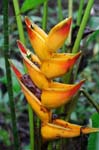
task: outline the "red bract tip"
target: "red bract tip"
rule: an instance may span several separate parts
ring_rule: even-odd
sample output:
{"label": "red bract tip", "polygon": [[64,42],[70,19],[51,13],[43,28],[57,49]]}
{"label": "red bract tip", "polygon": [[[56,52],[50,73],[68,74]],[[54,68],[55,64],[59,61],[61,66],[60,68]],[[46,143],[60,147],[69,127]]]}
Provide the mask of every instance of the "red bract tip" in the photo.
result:
{"label": "red bract tip", "polygon": [[63,26],[60,30],[60,33],[64,35],[64,34],[68,33],[67,34],[69,33],[72,21],[72,18],[69,18],[67,22],[65,22]]}
{"label": "red bract tip", "polygon": [[25,17],[25,22],[28,27],[32,26],[31,25],[31,22],[29,18],[27,17]]}
{"label": "red bract tip", "polygon": [[22,53],[27,54],[27,51],[25,47],[22,43],[21,41],[17,40],[17,43],[18,47]]}
{"label": "red bract tip", "polygon": [[9,59],[10,65],[11,67],[18,79],[19,79],[23,76],[22,75],[19,70],[15,67],[11,61]]}

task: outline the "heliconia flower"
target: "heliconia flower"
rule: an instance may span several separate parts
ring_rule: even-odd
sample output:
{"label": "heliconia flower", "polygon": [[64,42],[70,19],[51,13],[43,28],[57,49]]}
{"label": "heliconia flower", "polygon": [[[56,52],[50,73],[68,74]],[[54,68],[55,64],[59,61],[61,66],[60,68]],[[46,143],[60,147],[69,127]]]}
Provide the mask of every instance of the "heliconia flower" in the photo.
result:
{"label": "heliconia flower", "polygon": [[35,24],[30,21],[28,17],[26,17],[25,20],[26,25],[30,41],[33,47],[35,52],[41,60],[46,60],[50,58],[51,58],[53,52],[55,52],[61,47],[62,47],[63,44],[68,36],[70,30],[71,22],[72,19],[70,18],[66,19],[62,21],[58,24],[52,28],[48,35],[41,30],[43,29],[41,29],[35,25]]}
{"label": "heliconia flower", "polygon": [[52,113],[50,112],[52,111],[50,111],[42,105],[42,104],[34,94],[23,84],[21,80],[22,76],[22,75],[19,71],[13,64],[10,60],[10,63],[11,67],[16,75],[21,86],[23,92],[28,102],[31,106],[33,110],[41,120],[41,121],[46,122],[50,122]]}
{"label": "heliconia flower", "polygon": [[31,53],[18,39],[17,43],[23,58],[23,61],[27,69],[28,74],[22,75],[21,73],[14,65],[11,61],[12,60],[9,60],[11,67],[15,74],[18,80],[22,90],[26,98],[28,103],[29,103],[36,114],[40,119],[42,122],[41,130],[41,134],[44,140],[49,140],[61,138],[65,138],[76,137],[80,135],[81,134],[85,134],[99,131],[99,129],[96,128],[84,127],[70,123],[60,119],[53,119],[52,111],[51,110],[61,106],[68,103],[69,101],[73,100],[72,98],[78,91],[81,87],[85,80],[83,80],[75,84],[66,84],[55,82],[52,79],[56,77],[59,77],[64,74],[68,72],[73,66],[81,55],[81,51],[76,54],[66,53],[56,53],[57,50],[62,47],[63,44],[67,38],[70,30],[72,20],[71,18],[65,19],[56,25],[50,30],[48,34],[47,34],[39,27],[34,23],[30,21],[29,17],[25,17],[25,21],[30,41],[34,50],[36,54]]}
{"label": "heliconia flower", "polygon": [[[22,55],[24,60],[25,60],[26,65],[28,68],[29,73],[31,69],[32,71],[31,70],[32,74],[33,77],[33,70],[37,67],[33,67],[36,66],[32,63],[30,62],[33,62],[33,58],[34,60],[34,64],[35,62],[38,63],[41,73],[42,71],[41,75],[43,73],[48,79],[52,79],[53,78],[58,77],[68,72],[69,70],[75,63],[81,54],[81,52],[79,52],[76,54],[67,53],[59,54],[58,53],[54,55],[49,59],[42,62],[40,62],[39,57],[38,59],[35,55],[25,48],[25,47],[19,40],[18,42],[18,46]],[[29,61],[27,58],[28,52],[31,55]],[[28,64],[27,66],[27,62],[28,60]],[[30,63],[30,68],[29,66]],[[34,75],[35,77],[35,72]]]}
{"label": "heliconia flower", "polygon": [[95,132],[99,132],[99,128],[94,128],[82,126],[77,125],[66,122],[63,120],[58,119],[58,121],[56,118],[56,121],[52,123],[43,123],[41,129],[41,134],[44,140],[51,140],[61,138],[70,138],[80,136],[82,134],[86,134]]}

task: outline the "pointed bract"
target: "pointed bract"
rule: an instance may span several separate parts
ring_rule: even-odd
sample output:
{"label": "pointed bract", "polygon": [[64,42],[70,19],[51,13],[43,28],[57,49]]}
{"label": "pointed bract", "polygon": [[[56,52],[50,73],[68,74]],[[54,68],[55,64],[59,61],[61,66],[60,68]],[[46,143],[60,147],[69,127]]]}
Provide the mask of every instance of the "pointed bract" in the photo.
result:
{"label": "pointed bract", "polygon": [[25,22],[26,21],[28,25],[30,25],[33,30],[39,34],[42,38],[46,40],[46,39],[48,36],[44,31],[43,29],[42,29],[38,26],[26,16],[25,18]]}
{"label": "pointed bract", "polygon": [[79,53],[73,55],[67,54],[63,56],[65,57],[60,56],[62,57],[59,56],[58,58],[58,56],[53,58],[53,57],[50,59],[42,62],[42,64],[40,68],[41,70],[47,78],[51,79],[52,78],[59,77],[63,75],[69,71],[69,69],[71,69],[79,57],[80,57],[81,53],[82,52],[77,52]]}
{"label": "pointed bract", "polygon": [[[46,124],[42,124],[41,130],[41,134],[44,140],[50,140],[62,138],[70,138],[80,136],[82,134],[86,134],[95,132],[99,132],[99,128],[94,128],[79,126],[73,124],[67,123],[67,124],[71,126],[69,127],[70,126],[65,127],[61,125],[54,124],[48,123],[44,123]],[[77,126],[76,128],[74,127]]]}
{"label": "pointed bract", "polygon": [[61,88],[48,88],[43,90],[41,97],[41,101],[44,106],[51,109],[54,108],[60,107],[61,106],[69,102],[71,99],[78,91],[84,82],[84,80],[83,80],[78,83],[74,85],[68,85],[67,83],[67,87],[66,89],[66,85],[65,83],[65,87],[63,88],[59,87]]}
{"label": "pointed bract", "polygon": [[66,19],[62,21],[53,27],[50,31],[48,35],[48,38],[46,40],[46,44],[51,52],[55,52],[56,51],[60,48],[61,48],[67,38],[69,34],[72,20],[73,19],[70,18]]}

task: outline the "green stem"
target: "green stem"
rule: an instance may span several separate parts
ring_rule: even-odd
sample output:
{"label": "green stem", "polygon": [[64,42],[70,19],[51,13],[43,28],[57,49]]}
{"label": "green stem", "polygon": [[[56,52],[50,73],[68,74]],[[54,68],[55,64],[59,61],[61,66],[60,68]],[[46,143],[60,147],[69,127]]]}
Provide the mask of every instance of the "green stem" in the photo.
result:
{"label": "green stem", "polygon": [[85,11],[81,24],[78,32],[77,37],[74,44],[72,51],[73,53],[77,53],[78,50],[80,45],[80,42],[82,38],[83,33],[87,23],[88,19],[90,15],[90,12],[94,2],[94,0],[89,0],[88,3],[88,4]]}
{"label": "green stem", "polygon": [[78,13],[77,21],[77,25],[80,25],[81,21],[82,15],[83,10],[84,0],[80,0],[79,8]]}
{"label": "green stem", "polygon": [[11,114],[12,129],[14,140],[14,148],[15,150],[19,150],[19,142],[18,133],[16,120],[15,107],[14,102],[13,91],[12,82],[11,73],[10,66],[8,61],[9,57],[8,52],[9,54],[9,36],[8,32],[9,34],[8,23],[8,0],[4,0],[3,3],[3,16],[4,14],[3,21],[4,26],[3,24],[4,36],[4,51],[5,65],[6,69],[7,85],[9,100],[9,102]]}
{"label": "green stem", "polygon": [[42,27],[45,32],[47,27],[47,23],[48,11],[48,0],[46,0],[44,3],[43,14],[42,23]]}
{"label": "green stem", "polygon": [[[13,3],[15,11],[16,18],[17,24],[19,35],[20,40],[25,44],[25,39],[24,32],[23,28],[22,21],[20,14],[20,10],[18,0],[13,0]],[[30,127],[29,125],[30,131],[30,144],[31,150],[34,150],[34,132],[33,117],[33,112],[31,107],[28,103],[28,107],[29,119],[29,123]]]}
{"label": "green stem", "polygon": [[57,0],[58,8],[58,19],[60,22],[63,18],[62,9],[62,5],[61,0]]}
{"label": "green stem", "polygon": [[[58,10],[58,21],[61,21],[63,19],[62,8],[62,1],[61,0],[57,0]],[[62,47],[62,52],[65,52],[66,48],[65,47],[65,43]]]}
{"label": "green stem", "polygon": [[78,99],[80,95],[80,92],[78,92],[78,94],[74,97],[73,98],[70,103],[66,105],[65,109],[66,115],[66,119],[64,119],[68,121],[70,118],[70,116],[73,111],[74,110],[77,103]]}
{"label": "green stem", "polygon": [[13,0],[13,3],[16,17],[17,24],[19,35],[19,37],[22,43],[23,42],[25,45],[25,39],[24,32],[23,28],[22,21],[20,13],[19,5],[18,0]]}
{"label": "green stem", "polygon": [[[73,0],[68,0],[68,16],[71,17],[72,17],[73,9]],[[71,37],[72,29],[71,27],[68,39],[68,43],[70,46],[71,42]]]}
{"label": "green stem", "polygon": [[[73,0],[68,0],[68,17],[72,17],[73,11]],[[71,75],[72,69],[65,75],[64,75],[62,79],[64,83],[69,83]],[[71,45],[71,38],[72,34],[71,36],[72,32],[72,27],[71,27],[68,39],[68,45]],[[71,48],[67,50],[69,51],[67,52],[71,52]]]}
{"label": "green stem", "polygon": [[77,64],[75,69],[73,81],[75,81],[77,77],[78,71],[80,67],[80,64],[82,57],[81,55],[80,57]]}
{"label": "green stem", "polygon": [[73,0],[68,0],[68,16],[71,17],[72,17],[73,9]]}
{"label": "green stem", "polygon": [[30,134],[30,146],[31,150],[34,150],[34,140],[35,142],[34,135],[34,126],[33,119],[34,121],[33,112],[31,107],[28,103],[28,110],[29,116],[29,120]]}
{"label": "green stem", "polygon": [[94,107],[97,111],[99,114],[99,105],[94,101],[96,100],[92,100],[94,99],[89,95],[89,93],[83,89],[79,90],[85,95],[83,96],[87,96],[86,97],[89,101]]}

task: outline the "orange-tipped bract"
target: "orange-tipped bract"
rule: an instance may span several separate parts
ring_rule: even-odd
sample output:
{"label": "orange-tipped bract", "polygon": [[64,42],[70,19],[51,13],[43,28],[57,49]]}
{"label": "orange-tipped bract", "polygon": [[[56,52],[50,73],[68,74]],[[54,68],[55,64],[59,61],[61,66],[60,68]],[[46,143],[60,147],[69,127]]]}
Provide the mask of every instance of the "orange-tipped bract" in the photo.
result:
{"label": "orange-tipped bract", "polygon": [[61,48],[67,38],[70,31],[71,24],[72,20],[71,18],[66,18],[68,19],[65,19],[53,27],[50,31],[47,38],[46,39],[46,43],[50,51],[53,52],[57,51],[60,47]]}
{"label": "orange-tipped bract", "polygon": [[86,134],[95,132],[99,132],[99,128],[95,128],[85,127],[77,125],[71,124],[66,122],[67,126],[65,126],[57,124],[46,123],[42,124],[41,130],[41,134],[44,140],[50,140],[62,138],[70,138],[80,136],[82,134]]}
{"label": "orange-tipped bract", "polygon": [[61,76],[68,72],[70,68],[72,68],[75,63],[80,56],[81,54],[81,52],[77,52],[79,53],[72,55],[74,54],[69,55],[71,54],[67,54],[60,57],[59,55],[59,58],[57,54],[57,57],[53,57],[50,59],[42,62],[42,66],[41,64],[40,68],[42,72],[42,74],[43,72],[45,76],[50,79],[53,78]]}
{"label": "orange-tipped bract", "polygon": [[49,88],[45,89],[42,91],[41,100],[42,103],[45,107],[50,108],[50,109],[59,107],[69,102],[71,99],[77,92],[80,88],[81,86],[84,82],[84,80],[83,80],[77,84],[73,85],[68,85],[68,83],[66,88],[66,83],[63,89],[62,87],[59,88]]}

